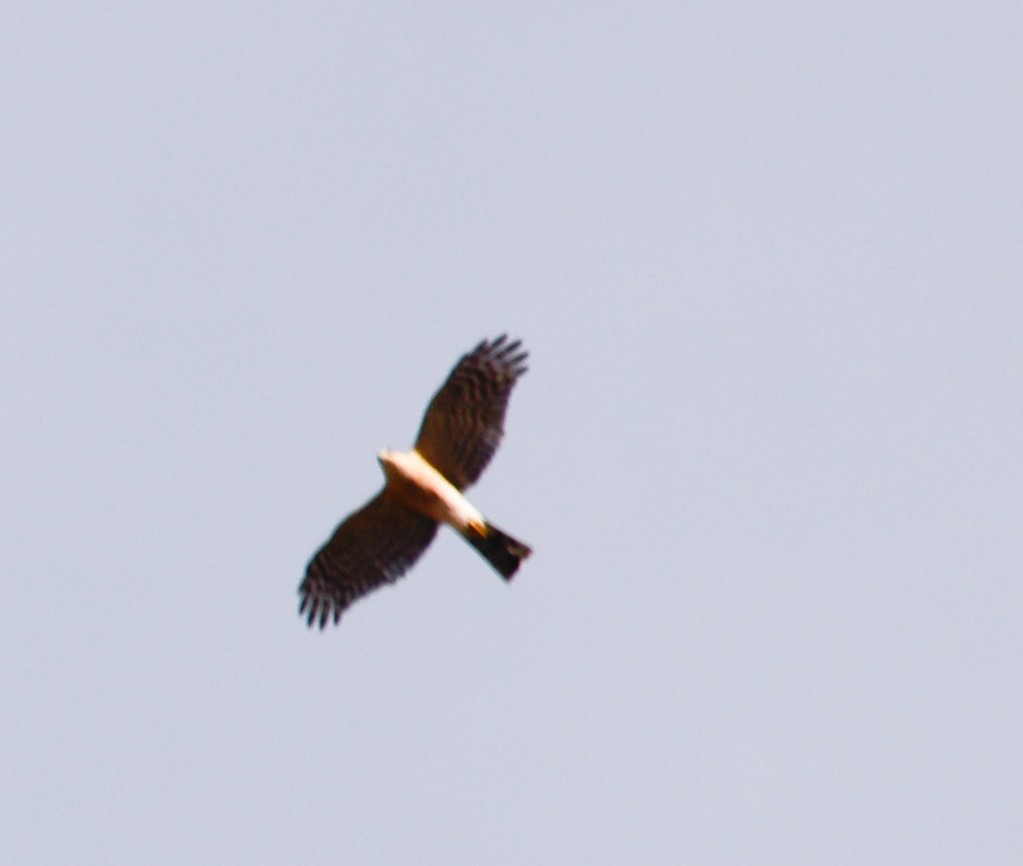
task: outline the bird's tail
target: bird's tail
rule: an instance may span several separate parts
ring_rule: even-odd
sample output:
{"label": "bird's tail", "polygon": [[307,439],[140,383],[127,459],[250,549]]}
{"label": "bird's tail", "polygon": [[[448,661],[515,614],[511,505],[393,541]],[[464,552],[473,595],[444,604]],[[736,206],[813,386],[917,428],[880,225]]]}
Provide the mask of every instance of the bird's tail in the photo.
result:
{"label": "bird's tail", "polygon": [[527,545],[515,539],[485,520],[482,524],[472,523],[465,534],[465,538],[502,576],[506,580],[510,580],[517,570],[522,560],[529,556],[532,551]]}

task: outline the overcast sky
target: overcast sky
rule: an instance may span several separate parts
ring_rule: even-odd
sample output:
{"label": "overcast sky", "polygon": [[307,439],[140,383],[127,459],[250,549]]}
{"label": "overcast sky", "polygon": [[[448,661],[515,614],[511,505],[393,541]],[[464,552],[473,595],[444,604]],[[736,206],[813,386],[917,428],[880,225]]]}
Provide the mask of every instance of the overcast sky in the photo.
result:
{"label": "overcast sky", "polygon": [[[30,3],[6,3],[0,40],[0,526],[0,862],[15,864],[785,864],[1019,864],[1023,858],[1023,20],[1018,2],[890,3]],[[354,605],[336,629],[309,631],[295,609],[304,566],[338,521],[379,489],[378,448],[410,446],[426,403],[463,351],[504,331],[525,340],[531,365],[512,397],[504,445],[471,497],[486,514],[536,550],[510,585],[446,529],[408,577]]]}

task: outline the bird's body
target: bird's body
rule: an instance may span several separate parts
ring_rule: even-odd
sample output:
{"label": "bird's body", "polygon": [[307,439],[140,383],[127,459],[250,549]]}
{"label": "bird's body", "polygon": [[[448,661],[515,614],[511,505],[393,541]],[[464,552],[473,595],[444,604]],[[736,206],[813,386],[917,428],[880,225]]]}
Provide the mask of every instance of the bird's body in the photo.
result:
{"label": "bird's body", "polygon": [[384,472],[388,486],[393,487],[398,497],[417,511],[440,523],[446,523],[461,534],[468,532],[471,523],[480,524],[484,522],[483,515],[468,501],[464,495],[414,449],[408,452],[400,452],[384,450],[378,454],[378,460]]}
{"label": "bird's body", "polygon": [[461,492],[476,481],[494,454],[502,436],[504,416],[512,387],[525,370],[526,352],[503,336],[493,341],[484,341],[459,361],[428,407],[414,448],[407,452],[384,450],[377,455],[387,481],[377,496],[342,522],[328,542],[314,555],[299,589],[301,597],[300,612],[307,612],[308,623],[324,627],[331,618],[336,624],[345,608],[358,598],[385,583],[397,580],[425,551],[440,524],[448,524],[467,541],[506,579],[510,579],[531,550],[493,525]]}

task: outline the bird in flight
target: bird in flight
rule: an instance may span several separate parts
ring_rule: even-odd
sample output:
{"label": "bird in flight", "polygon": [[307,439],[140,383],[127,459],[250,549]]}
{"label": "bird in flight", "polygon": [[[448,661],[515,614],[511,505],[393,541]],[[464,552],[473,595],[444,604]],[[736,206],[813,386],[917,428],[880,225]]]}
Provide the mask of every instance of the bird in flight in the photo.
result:
{"label": "bird in flight", "polygon": [[346,518],[310,562],[299,588],[299,613],[322,629],[330,621],[338,623],[343,611],[357,599],[384,584],[396,581],[414,564],[430,544],[441,522],[449,525],[491,564],[504,579],[510,580],[532,549],[493,525],[462,493],[476,482],[492,458],[502,438],[504,418],[512,388],[525,371],[528,354],[517,340],[509,342],[504,334],[493,341],[484,340],[459,360],[426,409],[414,448],[406,453],[383,449],[377,456],[385,477],[384,488],[363,507]]}

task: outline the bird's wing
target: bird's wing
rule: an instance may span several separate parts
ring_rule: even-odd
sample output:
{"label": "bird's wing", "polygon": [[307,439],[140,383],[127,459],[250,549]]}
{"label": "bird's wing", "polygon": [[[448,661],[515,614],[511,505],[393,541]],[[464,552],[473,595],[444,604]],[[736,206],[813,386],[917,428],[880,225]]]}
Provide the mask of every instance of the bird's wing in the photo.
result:
{"label": "bird's wing", "polygon": [[386,583],[395,581],[417,560],[429,545],[437,530],[437,522],[402,504],[386,486],[381,493],[343,521],[330,539],[311,560],[299,589],[301,597],[299,613],[307,613],[307,622],[311,627],[315,622],[322,629],[331,618],[336,625],[342,613],[353,601]]}
{"label": "bird's wing", "polygon": [[518,340],[510,342],[503,335],[492,341],[483,341],[458,362],[427,408],[415,445],[416,450],[457,488],[463,490],[476,481],[495,453],[503,434],[503,424],[510,393],[516,381],[526,370],[525,361],[528,355]]}

